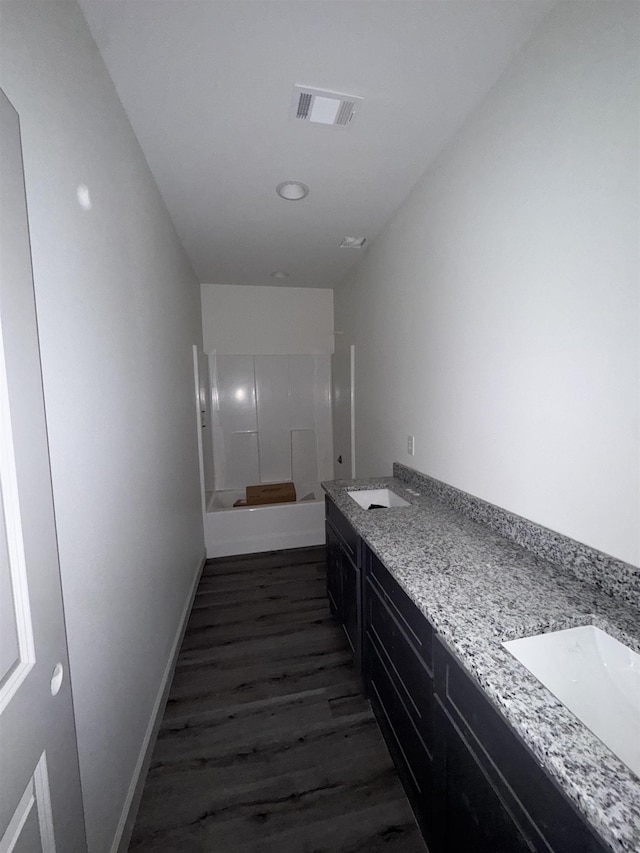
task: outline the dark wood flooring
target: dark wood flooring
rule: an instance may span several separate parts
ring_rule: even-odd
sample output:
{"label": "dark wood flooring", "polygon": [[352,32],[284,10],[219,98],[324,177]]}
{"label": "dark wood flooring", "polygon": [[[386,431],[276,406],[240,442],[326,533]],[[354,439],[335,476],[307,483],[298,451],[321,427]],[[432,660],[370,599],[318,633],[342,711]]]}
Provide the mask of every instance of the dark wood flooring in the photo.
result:
{"label": "dark wood flooring", "polygon": [[186,632],[129,849],[138,853],[358,853],[425,853],[425,847],[369,705],[363,697],[342,630],[331,621],[326,598],[324,548],[308,548],[208,561],[205,568]]}

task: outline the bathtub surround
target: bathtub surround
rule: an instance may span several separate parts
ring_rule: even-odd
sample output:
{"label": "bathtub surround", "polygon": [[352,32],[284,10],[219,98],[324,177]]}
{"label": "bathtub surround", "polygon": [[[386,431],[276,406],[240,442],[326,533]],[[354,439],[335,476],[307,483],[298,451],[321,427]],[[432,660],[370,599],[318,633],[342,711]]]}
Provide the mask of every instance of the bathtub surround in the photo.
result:
{"label": "bathtub surround", "polygon": [[[316,545],[324,541],[324,513],[319,481],[333,476],[331,405],[331,355],[334,349],[333,322],[333,291],[327,289],[265,286],[257,287],[203,284],[201,289],[204,348],[209,353],[214,483],[215,493],[210,495],[205,520],[205,538],[208,557],[260,552],[266,548],[290,548]],[[229,509],[236,499],[244,497],[245,486],[293,479],[298,497],[297,503],[252,509]],[[301,500],[312,494],[316,500]]]}
{"label": "bathtub surround", "polygon": [[216,491],[243,489],[247,486],[293,480],[299,498],[318,487],[320,480],[333,476],[331,410],[331,364],[329,355],[216,355],[209,356],[211,383],[214,486]]}
{"label": "bathtub surround", "polygon": [[[640,409],[639,172],[640,6],[630,2],[559,3],[450,144],[443,151],[335,295],[336,328],[345,330],[341,342],[356,344],[356,421],[357,473],[364,477],[390,472],[391,460],[398,459],[442,481],[626,563],[640,564]],[[415,457],[406,455],[407,435],[416,436]]]}
{"label": "bathtub surround", "polygon": [[197,453],[192,344],[201,342],[199,287],[108,74],[76,3],[47,1],[0,3],[0,84],[20,115],[53,488],[89,853],[116,853],[165,684],[170,678],[172,649],[179,642],[181,621],[204,554]]}
{"label": "bathtub surround", "polygon": [[[208,558],[274,549],[317,545],[324,541],[324,519],[320,480],[333,476],[331,409],[331,367],[329,355],[216,355],[209,355],[211,381],[214,491],[209,497],[204,523],[206,549]],[[297,502],[269,506],[232,508],[234,502],[245,497],[245,487],[293,480],[297,496]]]}

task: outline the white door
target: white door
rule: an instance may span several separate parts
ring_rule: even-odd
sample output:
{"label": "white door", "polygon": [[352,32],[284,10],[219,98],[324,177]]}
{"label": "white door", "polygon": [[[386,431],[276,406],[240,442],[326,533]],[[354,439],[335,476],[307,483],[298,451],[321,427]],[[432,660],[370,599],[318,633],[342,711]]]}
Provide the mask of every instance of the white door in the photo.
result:
{"label": "white door", "polygon": [[86,850],[76,739],[71,695],[41,377],[18,116],[4,94],[0,90],[0,461],[1,507],[0,534],[0,853],[73,853]]}
{"label": "white door", "polygon": [[351,345],[335,352],[332,358],[333,437],[335,462],[334,469],[336,478],[343,479],[352,479],[356,476],[355,467],[355,346]]}

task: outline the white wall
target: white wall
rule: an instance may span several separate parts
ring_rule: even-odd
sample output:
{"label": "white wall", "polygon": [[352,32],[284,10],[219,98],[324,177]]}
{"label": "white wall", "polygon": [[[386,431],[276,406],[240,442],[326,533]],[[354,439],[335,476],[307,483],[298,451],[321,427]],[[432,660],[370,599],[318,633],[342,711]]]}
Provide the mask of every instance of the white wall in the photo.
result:
{"label": "white wall", "polygon": [[[90,853],[104,853],[110,849],[180,617],[204,551],[196,441],[192,345],[200,341],[199,288],[114,89],[75,2],[2,3],[0,84],[20,114],[59,546]],[[94,207],[86,212],[77,205],[76,186],[87,184]]]}
{"label": "white wall", "polygon": [[[639,276],[638,253],[639,126],[638,7],[635,3],[561,3],[497,83],[485,102],[436,161],[336,295],[336,327],[345,329],[345,343],[356,342],[357,475],[387,474],[395,459],[624,560],[639,564]],[[416,434],[416,457],[406,455],[406,434]]]}
{"label": "white wall", "polygon": [[201,288],[204,350],[208,353],[214,350],[219,354],[289,355],[302,354],[333,354],[333,291],[329,289],[311,288],[203,284]]}

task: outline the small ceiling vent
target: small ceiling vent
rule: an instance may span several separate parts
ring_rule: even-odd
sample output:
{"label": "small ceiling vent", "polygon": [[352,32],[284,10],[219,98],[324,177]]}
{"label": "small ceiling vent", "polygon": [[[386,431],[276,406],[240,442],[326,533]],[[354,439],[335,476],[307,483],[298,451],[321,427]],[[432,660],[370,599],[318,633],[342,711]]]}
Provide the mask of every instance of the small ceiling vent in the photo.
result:
{"label": "small ceiling vent", "polygon": [[295,84],[294,88],[290,114],[292,119],[346,128],[349,126],[357,111],[363,98],[359,96],[333,92],[303,86]]}

